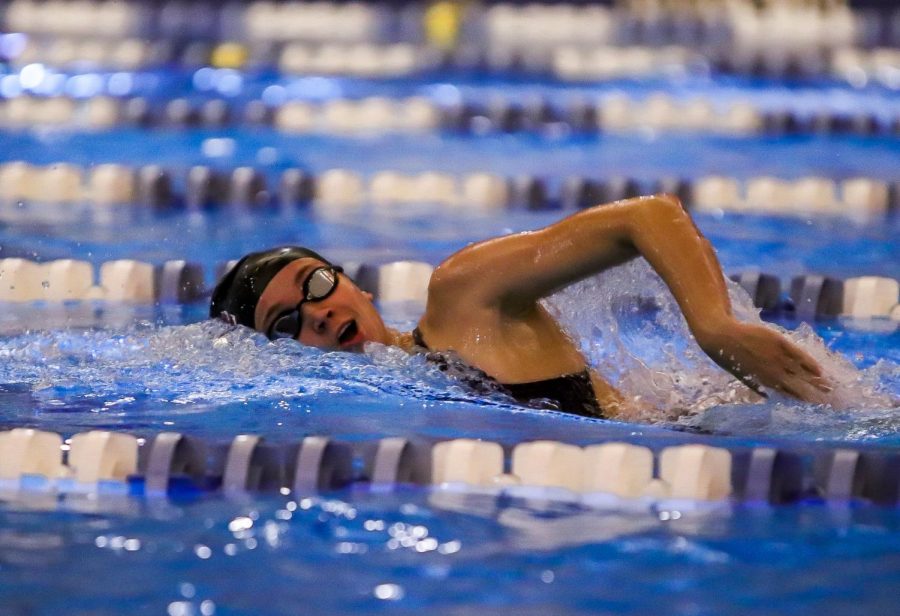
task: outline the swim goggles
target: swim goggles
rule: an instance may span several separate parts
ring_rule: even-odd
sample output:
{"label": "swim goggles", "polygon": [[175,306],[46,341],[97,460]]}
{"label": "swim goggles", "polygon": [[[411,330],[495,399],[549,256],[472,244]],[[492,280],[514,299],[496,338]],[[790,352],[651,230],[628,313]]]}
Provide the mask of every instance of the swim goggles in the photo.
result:
{"label": "swim goggles", "polygon": [[276,318],[267,333],[269,339],[291,338],[295,339],[299,336],[302,325],[302,305],[306,302],[319,302],[330,296],[336,290],[339,280],[339,274],[343,269],[335,266],[323,266],[312,271],[303,283],[303,297],[293,310],[284,312]]}

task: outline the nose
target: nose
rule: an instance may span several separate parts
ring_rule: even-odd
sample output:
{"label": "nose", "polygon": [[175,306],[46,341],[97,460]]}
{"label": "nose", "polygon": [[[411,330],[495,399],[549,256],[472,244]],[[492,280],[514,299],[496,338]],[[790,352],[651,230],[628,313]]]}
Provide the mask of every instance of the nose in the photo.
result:
{"label": "nose", "polygon": [[333,311],[326,306],[319,303],[306,303],[303,318],[308,322],[315,333],[320,335],[326,333],[330,322],[333,316]]}

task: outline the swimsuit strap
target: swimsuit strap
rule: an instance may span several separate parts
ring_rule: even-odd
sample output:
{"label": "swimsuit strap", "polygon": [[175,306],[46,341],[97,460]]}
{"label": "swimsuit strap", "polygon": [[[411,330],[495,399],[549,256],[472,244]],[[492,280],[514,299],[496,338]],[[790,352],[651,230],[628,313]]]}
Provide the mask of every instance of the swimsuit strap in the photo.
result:
{"label": "swimsuit strap", "polygon": [[413,341],[415,345],[427,350],[430,348],[425,342],[421,331],[418,326],[412,331]]}

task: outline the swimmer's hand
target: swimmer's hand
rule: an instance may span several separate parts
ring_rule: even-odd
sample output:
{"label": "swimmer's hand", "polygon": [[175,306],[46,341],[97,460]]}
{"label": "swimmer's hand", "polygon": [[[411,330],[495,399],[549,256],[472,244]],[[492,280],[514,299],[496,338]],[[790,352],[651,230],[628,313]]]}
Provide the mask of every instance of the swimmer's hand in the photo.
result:
{"label": "swimmer's hand", "polygon": [[761,325],[732,321],[725,327],[718,328],[715,332],[698,337],[698,343],[713,360],[759,394],[765,396],[762,385],[802,400],[815,403],[828,403],[832,387],[818,363],[807,353],[776,331]]}

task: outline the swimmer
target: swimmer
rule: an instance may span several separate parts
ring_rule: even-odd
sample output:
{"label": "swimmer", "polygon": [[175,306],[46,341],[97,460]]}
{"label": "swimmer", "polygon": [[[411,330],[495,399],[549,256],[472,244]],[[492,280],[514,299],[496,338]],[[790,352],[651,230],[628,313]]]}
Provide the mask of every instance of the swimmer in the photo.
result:
{"label": "swimmer", "polygon": [[699,346],[719,365],[762,396],[764,386],[808,402],[825,402],[832,388],[814,359],[771,327],[738,321],[733,315],[724,277],[713,249],[674,196],[658,195],[625,200],[583,210],[542,229],[494,238],[465,247],[442,262],[431,275],[424,314],[413,332],[401,332],[386,326],[373,303],[373,297],[323,257],[307,249],[291,247],[246,255],[219,283],[212,296],[210,315],[263,332],[271,339],[290,337],[304,344],[329,350],[362,351],[367,341],[398,346],[408,351],[425,350],[456,358],[484,372],[518,401],[549,400],[560,410],[596,417],[629,417],[640,410],[588,365],[577,346],[539,301],[566,286],[637,257],[644,257],[669,287]]}

